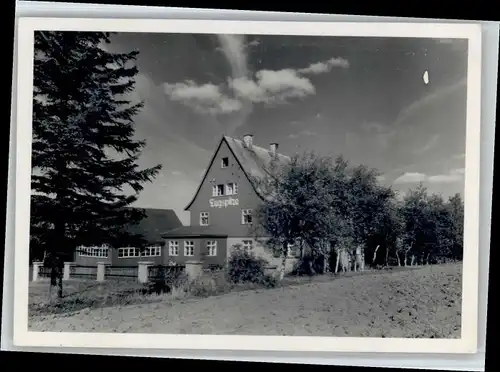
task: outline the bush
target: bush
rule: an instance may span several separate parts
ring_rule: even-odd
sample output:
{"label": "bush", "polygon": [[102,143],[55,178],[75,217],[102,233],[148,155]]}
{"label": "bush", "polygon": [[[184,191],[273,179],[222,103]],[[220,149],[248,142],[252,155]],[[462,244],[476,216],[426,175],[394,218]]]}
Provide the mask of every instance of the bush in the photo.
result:
{"label": "bush", "polygon": [[196,297],[207,297],[222,294],[231,291],[231,285],[227,278],[225,271],[221,270],[216,271],[210,270],[189,284],[189,293]]}
{"label": "bush", "polygon": [[253,256],[237,247],[235,249],[231,254],[228,263],[228,276],[231,283],[237,284],[248,283],[261,284],[267,287],[276,286],[276,279],[270,275],[266,274],[265,267],[269,265],[264,259]]}
{"label": "bush", "polygon": [[177,270],[164,266],[158,266],[156,273],[149,284],[149,293],[152,294],[170,293],[173,288],[179,288],[184,286],[187,282],[187,277],[185,273],[181,270]]}
{"label": "bush", "polygon": [[261,279],[259,282],[259,284],[267,288],[273,288],[277,286],[278,282],[277,278],[276,277],[271,275],[265,274]]}

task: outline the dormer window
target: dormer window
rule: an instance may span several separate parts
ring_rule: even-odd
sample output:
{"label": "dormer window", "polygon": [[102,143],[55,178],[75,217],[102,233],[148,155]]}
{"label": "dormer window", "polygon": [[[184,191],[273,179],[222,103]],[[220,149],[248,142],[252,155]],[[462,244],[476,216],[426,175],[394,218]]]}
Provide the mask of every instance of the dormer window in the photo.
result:
{"label": "dormer window", "polygon": [[221,168],[227,168],[229,165],[229,158],[227,157],[223,157],[221,161]]}

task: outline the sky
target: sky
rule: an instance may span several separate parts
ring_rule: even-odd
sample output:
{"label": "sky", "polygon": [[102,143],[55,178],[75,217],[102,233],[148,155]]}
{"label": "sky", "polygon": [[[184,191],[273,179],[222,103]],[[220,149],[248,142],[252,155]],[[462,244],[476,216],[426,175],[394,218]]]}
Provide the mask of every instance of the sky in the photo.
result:
{"label": "sky", "polygon": [[305,151],[314,151],[320,155],[335,157],[342,154],[352,165],[364,164],[378,169],[381,173],[380,181],[403,193],[421,182],[432,192],[441,193],[445,198],[457,192],[463,194],[464,183],[467,75],[467,40],[449,39],[248,35],[152,34],[120,33],[114,35],[105,49],[118,52],[139,50],[137,84],[131,99],[144,101],[144,109],[135,119],[136,137],[148,142],[138,163],[142,168],[162,164],[163,169],[153,182],[146,185],[135,206],[174,209],[185,224],[189,223],[189,214],[183,210],[192,197],[222,135],[227,135],[239,138],[248,133],[254,135],[254,144],[266,147],[272,142],[279,142],[279,152],[288,155]]}

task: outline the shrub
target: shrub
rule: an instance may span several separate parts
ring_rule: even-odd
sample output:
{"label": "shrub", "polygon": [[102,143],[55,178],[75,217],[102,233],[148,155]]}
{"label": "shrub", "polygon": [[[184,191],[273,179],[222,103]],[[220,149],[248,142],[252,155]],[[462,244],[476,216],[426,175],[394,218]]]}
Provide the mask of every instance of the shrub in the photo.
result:
{"label": "shrub", "polygon": [[217,271],[210,271],[206,272],[198,278],[189,284],[189,291],[191,295],[198,297],[207,297],[221,294],[229,292],[232,288],[230,283],[227,279],[226,273],[222,269]]}
{"label": "shrub", "polygon": [[277,286],[278,282],[277,278],[274,276],[267,274],[265,274],[261,279],[259,282],[259,284],[267,288],[273,288]]}
{"label": "shrub", "polygon": [[182,287],[186,284],[187,280],[187,275],[181,270],[177,270],[167,266],[158,266],[155,275],[152,279],[149,285],[149,293],[154,293],[158,294],[165,293],[170,293],[173,288],[178,288]]}
{"label": "shrub", "polygon": [[231,254],[228,263],[228,274],[230,282],[235,284],[250,283],[261,284],[270,287],[276,285],[276,279],[273,277],[265,273],[265,267],[269,264],[264,259],[253,256],[247,252],[236,246],[234,250]]}

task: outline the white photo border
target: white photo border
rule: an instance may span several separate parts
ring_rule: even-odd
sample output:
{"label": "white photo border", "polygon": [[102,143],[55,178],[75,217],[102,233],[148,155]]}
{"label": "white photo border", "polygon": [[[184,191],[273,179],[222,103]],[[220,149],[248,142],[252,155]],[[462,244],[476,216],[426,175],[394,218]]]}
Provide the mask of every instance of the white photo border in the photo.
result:
{"label": "white photo border", "polygon": [[[13,345],[18,346],[106,348],[162,349],[183,350],[237,350],[270,351],[421,353],[464,353],[471,354],[477,351],[478,328],[480,173],[481,83],[481,24],[469,23],[338,22],[298,22],[155,19],[107,19],[22,17],[18,19],[17,95],[16,150],[16,167],[9,172],[15,174],[15,199],[14,236],[15,240],[14,307],[14,322]],[[65,31],[92,31],[154,33],[289,35],[372,37],[385,37],[463,39],[468,39],[466,162],[464,201],[465,206],[463,275],[462,282],[462,323],[460,339],[432,339],[274,336],[145,334],[84,333],[62,332],[28,332],[29,244],[29,234],[32,121],[34,34],[36,30]]]}

